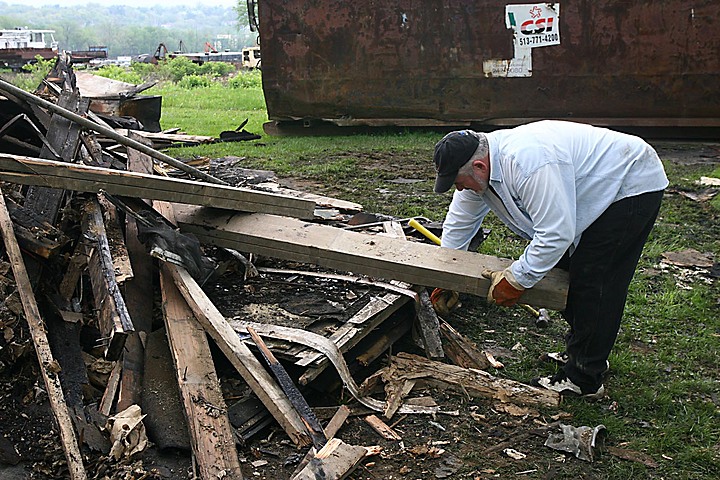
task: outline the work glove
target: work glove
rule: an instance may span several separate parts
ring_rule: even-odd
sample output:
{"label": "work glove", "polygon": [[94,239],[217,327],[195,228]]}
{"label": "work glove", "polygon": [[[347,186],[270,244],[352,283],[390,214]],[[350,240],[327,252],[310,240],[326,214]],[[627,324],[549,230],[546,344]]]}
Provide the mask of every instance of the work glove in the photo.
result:
{"label": "work glove", "polygon": [[517,281],[509,268],[501,271],[494,271],[487,269],[482,272],[482,276],[490,280],[491,285],[486,298],[488,302],[503,306],[512,306],[516,304],[522,295],[525,289]]}
{"label": "work glove", "polygon": [[440,288],[435,288],[430,295],[430,299],[434,310],[435,310],[436,314],[442,317],[448,317],[452,310],[459,306],[459,296],[458,292],[451,290],[447,290]]}

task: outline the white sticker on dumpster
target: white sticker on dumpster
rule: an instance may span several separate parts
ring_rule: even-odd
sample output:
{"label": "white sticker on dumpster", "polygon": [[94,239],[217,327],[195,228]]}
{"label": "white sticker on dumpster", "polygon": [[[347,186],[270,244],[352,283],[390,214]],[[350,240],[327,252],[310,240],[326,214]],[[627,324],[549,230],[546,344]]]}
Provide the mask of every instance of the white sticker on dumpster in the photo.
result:
{"label": "white sticker on dumpster", "polygon": [[543,3],[539,4],[506,5],[506,26],[514,31],[515,48],[533,48],[560,44],[559,17],[560,3]]}

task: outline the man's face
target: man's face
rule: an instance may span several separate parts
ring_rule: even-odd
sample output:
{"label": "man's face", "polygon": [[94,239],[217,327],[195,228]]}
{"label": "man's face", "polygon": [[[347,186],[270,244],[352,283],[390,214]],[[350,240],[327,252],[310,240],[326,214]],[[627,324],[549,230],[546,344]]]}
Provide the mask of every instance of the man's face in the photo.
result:
{"label": "man's face", "polygon": [[459,171],[454,183],[457,190],[461,191],[465,189],[468,189],[480,195],[484,193],[488,187],[488,181],[482,177],[482,173],[474,164],[471,168],[466,169],[464,168]]}

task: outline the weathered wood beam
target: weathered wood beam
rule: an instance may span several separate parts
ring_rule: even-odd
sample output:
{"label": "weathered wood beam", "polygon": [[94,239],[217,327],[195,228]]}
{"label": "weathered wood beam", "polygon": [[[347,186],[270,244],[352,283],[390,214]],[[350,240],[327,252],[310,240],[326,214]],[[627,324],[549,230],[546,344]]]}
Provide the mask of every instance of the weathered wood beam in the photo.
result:
{"label": "weathered wood beam", "polygon": [[[380,278],[400,280],[413,284],[449,289],[485,297],[491,283],[480,274],[484,269],[501,270],[512,264],[511,260],[465,251],[461,251],[381,236],[375,236],[273,215],[232,213],[216,210],[210,211],[187,205],[177,205],[176,216],[181,231],[194,234],[202,242],[266,256],[315,264],[339,270],[349,271]],[[567,297],[568,279],[567,272],[553,268],[547,276],[532,288],[525,291],[522,299],[524,303],[556,310],[564,309]]]}
{"label": "weathered wood beam", "polygon": [[113,195],[117,195],[222,208],[238,211],[267,213],[307,219],[312,219],[314,215],[315,202],[280,194],[262,192],[249,189],[182,179],[163,177],[144,173],[132,172],[25,157],[7,154],[0,154],[0,179],[18,184],[39,185],[77,191],[97,193],[101,190]]}
{"label": "weathered wood beam", "polygon": [[190,432],[192,450],[197,462],[200,478],[204,480],[223,478],[243,479],[234,439],[222,393],[215,369],[206,335],[174,283],[171,274],[165,267],[161,267],[161,285],[164,317],[166,330]]}
{"label": "weathered wood beam", "polygon": [[88,258],[88,270],[92,287],[94,300],[96,306],[99,326],[102,333],[107,340],[107,345],[105,349],[105,356],[107,360],[116,360],[120,358],[127,335],[134,330],[133,324],[115,278],[113,262],[105,230],[103,218],[99,203],[95,198],[86,202],[83,208],[83,214],[82,223],[86,254]]}
{"label": "weathered wood beam", "polygon": [[0,190],[0,227],[9,259],[12,266],[13,272],[25,315],[38,359],[41,372],[53,414],[59,428],[60,437],[68,466],[71,480],[82,480],[87,478],[83,463],[78,441],[73,430],[73,425],[60,382],[59,374],[59,364],[53,357],[46,333],[44,324],[39,311],[20,249],[15,239],[12,223],[7,210],[2,192]]}

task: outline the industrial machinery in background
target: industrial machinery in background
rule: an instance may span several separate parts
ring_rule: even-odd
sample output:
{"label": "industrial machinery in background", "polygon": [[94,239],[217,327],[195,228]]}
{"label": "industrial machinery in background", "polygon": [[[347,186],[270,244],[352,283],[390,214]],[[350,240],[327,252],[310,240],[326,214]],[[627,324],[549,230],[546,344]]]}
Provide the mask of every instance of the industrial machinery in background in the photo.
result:
{"label": "industrial machinery in background", "polygon": [[299,132],[314,127],[388,126],[492,129],[547,118],[566,119],[616,127],[720,128],[720,91],[717,80],[720,69],[720,1],[702,0],[690,3],[678,0],[570,1],[518,4],[485,0],[399,0],[395,2],[361,2],[349,0],[265,0],[247,2],[250,23],[259,29],[263,60],[263,86],[269,120],[267,133]]}

